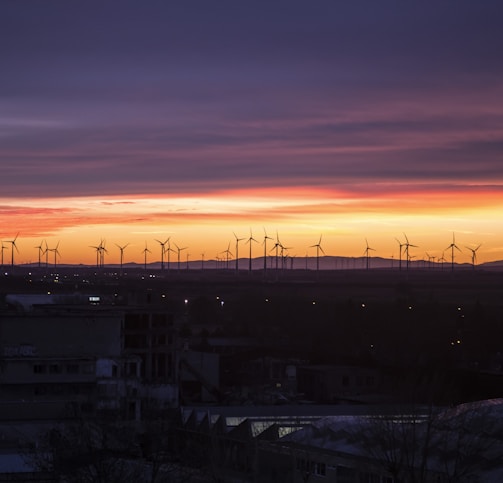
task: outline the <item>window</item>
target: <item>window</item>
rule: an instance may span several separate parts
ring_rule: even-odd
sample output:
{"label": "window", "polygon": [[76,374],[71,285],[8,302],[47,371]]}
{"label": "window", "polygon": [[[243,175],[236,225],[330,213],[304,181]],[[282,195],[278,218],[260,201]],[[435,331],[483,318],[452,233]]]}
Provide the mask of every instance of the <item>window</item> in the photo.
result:
{"label": "window", "polygon": [[75,363],[71,363],[73,364],[67,364],[66,367],[66,372],[69,374],[78,374],[80,371],[79,365]]}
{"label": "window", "polygon": [[166,336],[164,335],[158,335],[153,337],[153,346],[156,347],[164,346],[166,343]]}
{"label": "window", "polygon": [[359,478],[359,483],[381,483],[381,479],[380,475],[373,473],[363,472],[365,473],[360,473]]}
{"label": "window", "polygon": [[297,470],[304,474],[312,474],[320,476],[326,476],[326,464],[321,462],[316,462],[308,460],[301,458],[297,458],[296,464]]}
{"label": "window", "polygon": [[85,402],[81,404],[81,411],[84,413],[90,413],[94,411],[94,406],[93,404],[88,402]]}
{"label": "window", "polygon": [[127,376],[131,377],[135,377],[137,372],[137,363],[135,362],[129,362],[127,365]]}
{"label": "window", "polygon": [[339,483],[355,483],[356,479],[356,470],[353,468],[346,467],[342,466],[337,466],[336,473],[337,471],[337,480],[335,480]]}
{"label": "window", "polygon": [[167,319],[166,314],[159,313],[155,313],[153,314],[152,315],[152,324],[153,328],[163,328],[167,327]]}
{"label": "window", "polygon": [[314,463],[314,474],[321,476],[326,476],[326,464],[324,463]]}
{"label": "window", "polygon": [[61,368],[59,364],[51,364],[49,367],[49,373],[54,374],[58,374],[61,372]]}
{"label": "window", "polygon": [[133,349],[144,348],[148,347],[147,343],[147,339],[145,335],[140,335],[126,334],[125,336],[124,343],[124,347],[127,349]]}
{"label": "window", "polygon": [[36,374],[41,374],[46,373],[46,366],[42,364],[35,364],[33,367],[33,372]]}

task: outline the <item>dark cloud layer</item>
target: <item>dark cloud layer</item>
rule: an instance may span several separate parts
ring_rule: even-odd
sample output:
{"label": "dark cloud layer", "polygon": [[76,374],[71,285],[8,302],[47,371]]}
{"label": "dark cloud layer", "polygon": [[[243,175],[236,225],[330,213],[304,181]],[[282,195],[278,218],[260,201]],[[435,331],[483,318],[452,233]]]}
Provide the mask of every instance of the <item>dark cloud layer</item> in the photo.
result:
{"label": "dark cloud layer", "polygon": [[501,47],[503,38],[500,21],[503,8],[499,2],[332,2],[267,2],[139,1],[85,2],[4,0],[0,5],[0,155],[3,196],[41,196],[217,190],[232,187],[346,185],[371,181],[418,182],[437,181],[502,183],[503,107]]}

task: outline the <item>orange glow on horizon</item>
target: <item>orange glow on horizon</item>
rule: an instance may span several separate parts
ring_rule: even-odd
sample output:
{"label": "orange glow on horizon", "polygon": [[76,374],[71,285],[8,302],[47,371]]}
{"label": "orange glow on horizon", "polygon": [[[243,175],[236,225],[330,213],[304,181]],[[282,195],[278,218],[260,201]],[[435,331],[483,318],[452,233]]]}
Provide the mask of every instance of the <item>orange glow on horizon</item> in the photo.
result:
{"label": "orange glow on horizon", "polygon": [[[4,243],[4,265],[10,261],[11,241],[18,234],[15,263],[38,262],[38,246],[43,239],[52,248],[59,242],[60,259],[56,262],[66,264],[96,264],[95,252],[91,247],[103,240],[107,243],[106,263],[118,263],[120,258],[119,245],[129,244],[124,253],[124,262],[143,263],[143,251],[146,243],[150,249],[149,262],[160,261],[160,247],[157,241],[171,237],[172,242],[187,248],[183,255],[191,260],[200,259],[203,253],[206,260],[214,259],[230,245],[233,253],[235,246],[234,232],[241,238],[248,238],[251,230],[258,243],[253,245],[253,257],[263,256],[264,227],[272,238],[277,234],[292,256],[316,256],[313,246],[323,234],[322,245],[326,255],[357,257],[363,256],[366,237],[374,250],[373,256],[398,259],[398,239],[402,239],[405,233],[416,247],[414,251],[415,260],[425,259],[425,253],[439,258],[451,242],[453,233],[462,252],[457,254],[456,261],[470,263],[471,256],[468,248],[483,244],[477,255],[478,263],[503,259],[503,229],[499,228],[499,218],[503,204],[503,190],[498,186],[436,186],[419,184],[409,186],[382,184],[348,186],[344,189],[332,190],[325,187],[238,190],[196,194],[150,195],[32,199],[0,199],[0,211],[3,221],[0,236]],[[247,257],[249,248],[242,240],[239,249],[239,257]]]}

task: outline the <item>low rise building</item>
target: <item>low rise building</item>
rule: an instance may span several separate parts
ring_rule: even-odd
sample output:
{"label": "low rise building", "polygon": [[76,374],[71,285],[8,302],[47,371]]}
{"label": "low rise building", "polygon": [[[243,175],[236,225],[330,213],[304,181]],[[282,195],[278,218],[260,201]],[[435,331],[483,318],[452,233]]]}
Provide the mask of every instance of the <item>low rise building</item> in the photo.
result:
{"label": "low rise building", "polygon": [[[71,417],[77,414],[93,414],[102,407],[116,410],[133,409],[133,418],[137,411],[127,399],[128,387],[123,378],[126,366],[137,361],[123,356],[121,339],[123,315],[110,307],[104,307],[97,304],[99,297],[59,298],[36,295],[15,295],[6,297],[7,307],[0,315],[0,408],[0,417],[8,420],[23,419],[51,419]],[[110,402],[110,387],[121,388],[115,395],[114,402]],[[131,385],[138,384],[138,373],[128,379]]]}
{"label": "low rise building", "polygon": [[113,412],[115,416],[125,419],[140,419],[150,407],[161,408],[176,407],[178,403],[176,348],[176,333],[169,314],[151,307],[141,310],[137,307],[119,306],[104,302],[100,295],[41,295],[22,294],[5,296],[6,306],[0,313],[0,417],[6,420],[39,419],[60,419],[84,414],[90,416],[100,413]]}
{"label": "low rise building", "polygon": [[348,400],[368,400],[374,398],[380,399],[379,393],[382,391],[382,374],[377,368],[360,366],[340,365],[305,365],[297,367],[297,377],[298,391],[304,394],[307,399],[318,402],[327,403]]}

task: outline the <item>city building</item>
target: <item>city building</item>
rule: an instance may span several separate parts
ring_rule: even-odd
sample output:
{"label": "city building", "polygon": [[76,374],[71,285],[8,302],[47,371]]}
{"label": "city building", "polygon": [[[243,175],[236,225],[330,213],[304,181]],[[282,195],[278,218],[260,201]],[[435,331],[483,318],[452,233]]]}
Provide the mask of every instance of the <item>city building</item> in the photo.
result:
{"label": "city building", "polygon": [[7,295],[6,299],[7,307],[0,314],[0,418],[7,420],[32,419],[36,420],[68,418],[83,414],[92,415],[101,410],[119,411],[126,418],[136,418],[139,414],[139,401],[133,395],[138,386],[140,361],[137,357],[124,355],[122,348],[122,333],[123,315],[113,307],[100,305],[100,296],[74,296],[62,297],[34,295]]}

